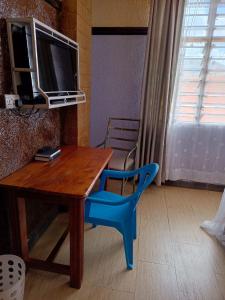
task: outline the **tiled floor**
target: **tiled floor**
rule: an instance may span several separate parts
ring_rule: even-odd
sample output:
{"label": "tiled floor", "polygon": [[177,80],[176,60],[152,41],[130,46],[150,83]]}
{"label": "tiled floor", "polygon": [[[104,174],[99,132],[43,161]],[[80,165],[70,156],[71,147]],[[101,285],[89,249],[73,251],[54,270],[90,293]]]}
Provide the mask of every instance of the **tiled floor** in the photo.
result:
{"label": "tiled floor", "polygon": [[[225,249],[200,229],[199,224],[204,220],[213,217],[219,204],[222,193],[171,187],[156,187],[152,186],[143,195],[138,208],[138,237],[135,243],[135,257],[136,269],[127,272],[124,255],[121,235],[113,229],[100,227],[91,230],[89,226],[85,226],[85,260],[84,279],[82,287],[79,291],[69,287],[68,283],[69,277],[40,271],[29,270],[27,275],[25,296],[26,300],[48,299],[57,300],[77,299],[82,300],[130,300],[205,299],[210,300],[225,299]],[[67,222],[67,215],[60,215],[52,224],[36,245],[31,254],[36,257],[46,257],[54,243],[65,227]],[[69,257],[68,236],[56,258],[56,262],[68,263]],[[118,183],[113,183],[111,187],[114,191],[119,189]]]}

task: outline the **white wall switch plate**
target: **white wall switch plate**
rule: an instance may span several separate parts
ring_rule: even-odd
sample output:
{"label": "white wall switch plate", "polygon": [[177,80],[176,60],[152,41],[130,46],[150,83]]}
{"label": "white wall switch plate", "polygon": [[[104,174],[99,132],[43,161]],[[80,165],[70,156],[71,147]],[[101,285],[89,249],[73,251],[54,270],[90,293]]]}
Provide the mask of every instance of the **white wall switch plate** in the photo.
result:
{"label": "white wall switch plate", "polygon": [[12,109],[16,108],[15,101],[19,99],[19,95],[13,94],[7,94],[3,95],[5,96],[5,108],[8,109]]}

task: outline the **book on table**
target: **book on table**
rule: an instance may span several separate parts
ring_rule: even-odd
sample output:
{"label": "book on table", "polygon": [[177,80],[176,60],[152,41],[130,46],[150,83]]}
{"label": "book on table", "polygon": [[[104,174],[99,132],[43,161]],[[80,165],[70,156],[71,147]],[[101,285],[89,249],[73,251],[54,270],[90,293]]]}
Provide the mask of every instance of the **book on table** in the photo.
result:
{"label": "book on table", "polygon": [[40,149],[39,149],[36,154],[35,156],[35,160],[44,161],[48,161],[52,160],[60,155],[61,151],[61,149],[60,148],[44,147]]}

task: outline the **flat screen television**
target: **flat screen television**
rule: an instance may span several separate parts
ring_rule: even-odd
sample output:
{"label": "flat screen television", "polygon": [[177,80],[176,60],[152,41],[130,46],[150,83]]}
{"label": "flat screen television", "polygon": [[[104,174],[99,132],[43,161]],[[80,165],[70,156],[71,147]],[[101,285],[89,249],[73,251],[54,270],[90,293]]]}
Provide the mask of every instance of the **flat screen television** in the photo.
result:
{"label": "flat screen television", "polygon": [[22,102],[25,107],[51,108],[80,103],[85,101],[85,94],[80,90],[79,75],[79,47],[77,43],[69,38],[37,20],[33,18],[15,18],[7,20],[7,25],[11,64],[14,93],[19,95]]}

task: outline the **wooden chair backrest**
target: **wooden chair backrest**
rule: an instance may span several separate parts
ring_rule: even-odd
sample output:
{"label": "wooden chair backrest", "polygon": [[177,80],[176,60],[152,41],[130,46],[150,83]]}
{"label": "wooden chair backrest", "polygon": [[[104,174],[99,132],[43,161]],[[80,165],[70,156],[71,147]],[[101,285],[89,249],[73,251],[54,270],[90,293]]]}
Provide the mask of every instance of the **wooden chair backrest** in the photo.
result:
{"label": "wooden chair backrest", "polygon": [[128,152],[136,145],[137,145],[140,125],[140,120],[138,119],[124,118],[120,118],[110,117],[108,123],[106,135],[104,145],[106,147],[110,147],[115,150],[119,151]]}

